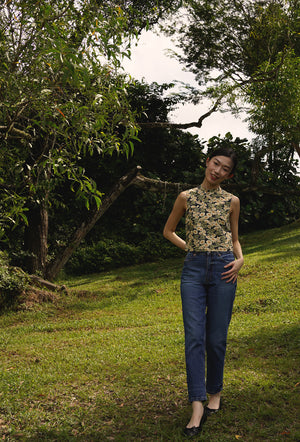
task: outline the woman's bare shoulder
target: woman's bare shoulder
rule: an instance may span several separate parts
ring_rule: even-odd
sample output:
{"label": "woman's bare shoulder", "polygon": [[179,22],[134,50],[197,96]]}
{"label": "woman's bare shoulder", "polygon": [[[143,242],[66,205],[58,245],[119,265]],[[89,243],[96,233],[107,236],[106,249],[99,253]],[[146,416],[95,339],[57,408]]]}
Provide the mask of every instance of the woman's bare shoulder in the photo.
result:
{"label": "woman's bare shoulder", "polygon": [[177,200],[184,201],[186,203],[191,193],[192,192],[196,190],[198,188],[191,188],[193,189],[188,189],[183,191],[180,193],[179,194],[177,198],[179,199]]}
{"label": "woman's bare shoulder", "polygon": [[230,209],[231,213],[235,211],[238,211],[239,213],[240,207],[240,201],[238,197],[234,195],[232,195],[231,203],[230,205]]}
{"label": "woman's bare shoulder", "polygon": [[178,196],[178,198],[185,200],[187,200],[188,195],[189,191],[190,190],[186,190],[181,192],[180,192]]}
{"label": "woman's bare shoulder", "polygon": [[238,197],[234,195],[232,195],[232,203],[235,205],[239,205],[240,203],[240,201]]}
{"label": "woman's bare shoulder", "polygon": [[191,188],[183,191],[178,195],[180,196],[181,194],[181,197],[187,199],[190,193],[195,192],[198,190],[198,187],[194,187],[196,188]]}

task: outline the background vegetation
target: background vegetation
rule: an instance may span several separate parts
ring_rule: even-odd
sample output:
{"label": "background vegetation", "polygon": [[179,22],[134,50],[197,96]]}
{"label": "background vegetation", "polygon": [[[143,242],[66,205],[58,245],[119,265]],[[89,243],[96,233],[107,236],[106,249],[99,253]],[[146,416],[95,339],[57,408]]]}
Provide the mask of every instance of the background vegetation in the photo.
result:
{"label": "background vegetation", "polygon": [[[159,256],[159,249],[151,250],[147,246],[151,238],[157,240],[176,195],[169,192],[168,182],[176,182],[178,192],[182,183],[198,184],[202,180],[205,158],[210,149],[226,144],[236,148],[240,159],[240,169],[228,190],[238,195],[242,201],[241,232],[284,225],[299,218],[299,177],[297,173],[300,133],[299,95],[300,91],[299,2],[295,0],[234,1],[152,1],[145,4],[138,0],[103,2],[98,0],[53,2],[45,0],[35,4],[26,0],[5,1],[0,13],[0,232],[1,248],[7,251],[10,263],[53,280],[82,240],[82,248],[68,265],[67,270],[79,272],[77,263],[81,262],[85,272],[92,262],[88,255],[99,256],[98,263],[91,267],[91,271],[115,265],[151,260]],[[174,89],[176,83],[159,85],[140,83],[128,77],[122,70],[122,59],[130,56],[131,46],[143,30],[149,29],[156,24],[163,24],[163,31],[173,35],[179,45],[181,65],[194,73],[200,87],[194,89],[187,85]],[[201,127],[204,118],[213,118],[216,110],[236,112],[247,111],[250,127],[256,136],[253,140],[232,139],[229,133],[221,140],[217,134],[210,140],[201,140],[182,130],[193,126]],[[142,175],[165,182],[165,190],[151,192],[131,185],[102,216],[101,212],[115,183],[135,165],[142,165]],[[172,124],[169,114],[179,102],[199,103],[208,97],[211,104],[208,112],[188,124]],[[83,228],[98,212],[101,218],[88,234]],[[170,29],[166,26],[165,17],[171,24]],[[162,256],[170,252],[161,248]]]}

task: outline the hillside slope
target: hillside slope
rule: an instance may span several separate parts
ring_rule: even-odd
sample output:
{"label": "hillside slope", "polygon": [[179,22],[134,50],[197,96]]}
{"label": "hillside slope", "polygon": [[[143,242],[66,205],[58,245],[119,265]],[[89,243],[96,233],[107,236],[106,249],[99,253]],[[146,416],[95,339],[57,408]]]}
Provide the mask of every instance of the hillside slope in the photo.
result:
{"label": "hillside slope", "polygon": [[[184,355],[184,342],[179,289],[182,258],[120,269],[106,273],[78,277],[64,282],[69,289],[68,294],[59,294],[50,302],[24,304],[21,311],[0,315],[0,398],[0,437],[4,440],[57,441],[181,441],[183,427],[189,419],[190,407],[187,400]],[[223,410],[205,424],[201,437],[202,441],[266,441],[299,440],[297,398],[299,387],[299,353],[297,349],[299,317],[299,245],[300,223],[278,229],[247,235],[242,240],[245,253],[245,265],[240,275],[232,322],[229,334],[225,378]]]}

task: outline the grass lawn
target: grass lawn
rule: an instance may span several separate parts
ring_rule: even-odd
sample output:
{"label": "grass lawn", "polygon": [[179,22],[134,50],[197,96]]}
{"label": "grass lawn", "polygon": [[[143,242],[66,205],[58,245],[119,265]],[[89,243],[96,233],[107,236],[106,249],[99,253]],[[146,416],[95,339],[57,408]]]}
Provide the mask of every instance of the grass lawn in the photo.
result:
{"label": "grass lawn", "polygon": [[[184,343],[179,286],[183,258],[126,268],[100,274],[74,278],[64,282],[71,290],[70,295],[59,295],[55,302],[28,304],[20,311],[0,315],[0,440],[13,441],[181,441],[183,428],[189,419],[190,405],[187,399],[184,354]],[[242,240],[246,262],[241,272],[229,336],[225,375],[224,408],[219,414],[209,418],[199,439],[203,441],[300,441],[299,420],[299,325],[300,223],[285,227],[247,235]]]}

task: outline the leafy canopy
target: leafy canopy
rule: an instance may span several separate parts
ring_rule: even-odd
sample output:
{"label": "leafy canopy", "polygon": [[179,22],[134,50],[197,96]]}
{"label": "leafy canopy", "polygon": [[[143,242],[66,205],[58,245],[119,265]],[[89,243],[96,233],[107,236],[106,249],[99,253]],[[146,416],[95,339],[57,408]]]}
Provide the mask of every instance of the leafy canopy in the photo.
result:
{"label": "leafy canopy", "polygon": [[215,102],[215,109],[230,110],[237,114],[243,109],[248,111],[249,128],[264,139],[257,157],[262,158],[266,152],[281,150],[292,151],[291,160],[296,150],[300,155],[299,140],[300,127],[299,92],[300,36],[300,4],[298,0],[188,0],[184,2],[186,14],[182,14],[174,20],[168,30],[169,34],[178,36],[178,45],[181,51],[178,58],[188,69],[194,73],[200,88],[192,90],[190,98],[192,102],[197,103],[206,96]]}
{"label": "leafy canopy", "polygon": [[[43,201],[49,203],[55,197],[53,192],[60,181],[67,179],[78,197],[84,197],[87,207],[92,196],[99,206],[101,195],[94,181],[86,175],[80,163],[82,156],[95,153],[110,154],[114,151],[129,153],[137,133],[134,114],[127,101],[127,82],[124,76],[115,73],[121,58],[129,54],[130,37],[138,31],[129,21],[130,16],[112,2],[82,1],[64,1],[52,2],[44,0],[34,3],[24,0],[6,1],[0,12],[0,136],[2,147],[0,156],[1,194],[2,211],[6,220],[16,220],[16,215],[24,216],[25,206],[29,204],[39,205]],[[13,202],[11,211],[6,201],[9,197]]]}

